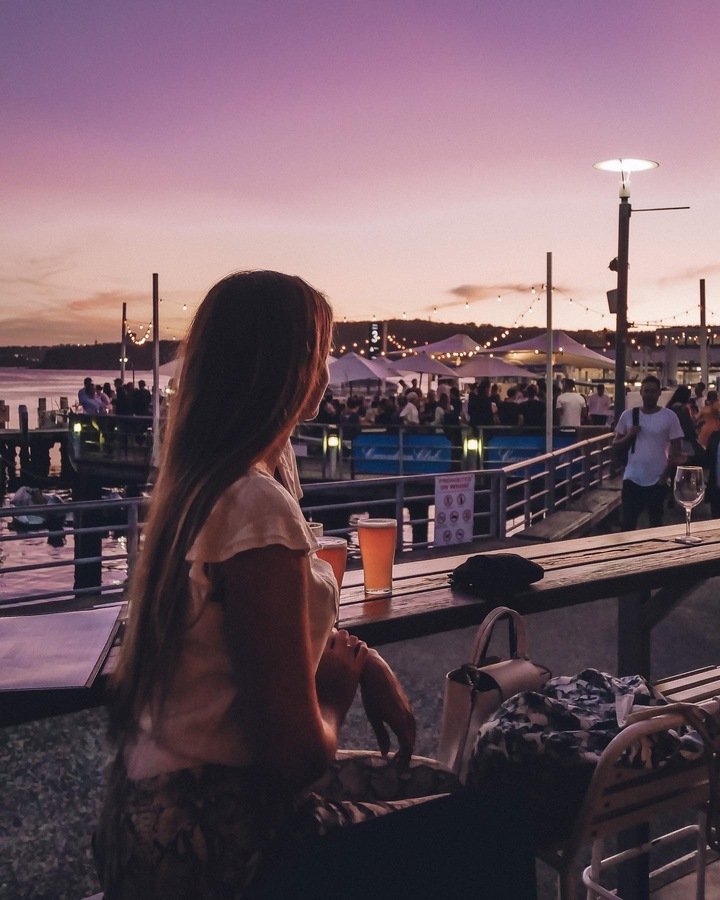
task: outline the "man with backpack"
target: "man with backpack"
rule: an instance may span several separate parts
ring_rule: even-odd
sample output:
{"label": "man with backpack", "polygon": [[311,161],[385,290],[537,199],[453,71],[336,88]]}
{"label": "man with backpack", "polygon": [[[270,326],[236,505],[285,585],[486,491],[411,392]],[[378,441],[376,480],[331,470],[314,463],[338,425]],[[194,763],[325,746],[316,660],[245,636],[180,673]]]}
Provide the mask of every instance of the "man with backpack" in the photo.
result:
{"label": "man with backpack", "polygon": [[677,461],[681,453],[683,430],[677,415],[670,409],[658,406],[661,390],[660,381],[654,376],[648,375],[642,381],[640,390],[642,405],[637,413],[633,410],[624,410],[617,423],[613,445],[618,450],[628,449],[628,456],[623,478],[621,518],[623,531],[635,530],[641,512],[647,508],[650,527],[662,525],[664,501],[667,489],[668,465]]}

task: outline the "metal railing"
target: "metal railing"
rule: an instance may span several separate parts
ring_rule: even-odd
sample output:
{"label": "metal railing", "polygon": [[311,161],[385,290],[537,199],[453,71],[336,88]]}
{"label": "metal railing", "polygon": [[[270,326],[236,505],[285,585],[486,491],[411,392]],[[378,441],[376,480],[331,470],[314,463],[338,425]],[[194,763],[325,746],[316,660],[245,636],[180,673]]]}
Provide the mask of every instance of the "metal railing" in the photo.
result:
{"label": "metal railing", "polygon": [[[110,500],[69,502],[62,505],[0,508],[0,607],[17,606],[80,605],[120,598],[141,544],[144,497],[116,498]],[[587,491],[600,486],[610,473],[612,433],[604,433],[545,454],[492,469],[484,468],[467,471],[473,478],[472,540],[499,539],[527,527],[571,503]],[[418,474],[302,484],[305,494],[301,502],[306,518],[323,522],[327,534],[353,535],[356,517],[365,514],[394,517],[403,527],[398,529],[398,550],[407,551],[434,546],[435,475]],[[19,515],[45,515],[67,513],[64,525],[29,531],[10,530],[11,520]],[[94,539],[102,544],[98,552],[87,553],[82,550]],[[87,571],[97,572],[96,583],[88,584]]]}

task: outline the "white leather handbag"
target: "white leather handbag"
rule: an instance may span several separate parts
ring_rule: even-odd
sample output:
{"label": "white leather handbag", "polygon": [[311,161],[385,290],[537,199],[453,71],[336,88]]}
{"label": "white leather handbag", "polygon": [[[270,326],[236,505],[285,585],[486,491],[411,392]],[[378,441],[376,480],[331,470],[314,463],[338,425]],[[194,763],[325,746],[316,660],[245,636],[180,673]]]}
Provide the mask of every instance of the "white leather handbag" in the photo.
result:
{"label": "white leather handbag", "polygon": [[[523,618],[517,611],[506,607],[497,607],[489,613],[480,625],[475,639],[471,662],[449,672],[445,678],[444,703],[437,759],[455,772],[464,784],[468,766],[479,728],[506,699],[520,692],[539,690],[552,675],[546,667],[530,661],[527,632]],[[508,620],[510,657],[506,659],[488,657],[487,652],[494,627],[502,620]]]}

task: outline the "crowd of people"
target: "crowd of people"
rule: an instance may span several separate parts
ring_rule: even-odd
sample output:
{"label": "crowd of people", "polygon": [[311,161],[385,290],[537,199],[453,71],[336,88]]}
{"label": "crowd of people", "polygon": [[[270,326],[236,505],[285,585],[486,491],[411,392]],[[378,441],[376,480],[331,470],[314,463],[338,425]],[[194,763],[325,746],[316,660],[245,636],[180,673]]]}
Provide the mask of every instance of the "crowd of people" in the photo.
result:
{"label": "crowd of people", "polygon": [[[496,426],[527,427],[536,428],[546,426],[547,391],[544,378],[536,382],[511,385],[503,394],[499,385],[486,379],[470,385],[463,397],[457,385],[440,382],[437,388],[423,391],[414,378],[409,386],[401,379],[397,387],[392,384],[385,394],[376,394],[372,399],[351,394],[343,403],[328,391],[323,399],[316,423],[341,425],[350,438],[364,425],[399,426],[426,426],[439,432],[466,424],[476,428]],[[588,423],[608,426],[611,413],[610,402],[601,383],[596,392],[587,400],[576,391],[575,382],[566,378],[561,386],[553,385],[554,424],[570,428]]]}
{"label": "crowd of people", "polygon": [[78,392],[77,409],[87,414],[109,414],[129,416],[152,416],[151,405],[152,396],[143,379],[139,380],[137,386],[132,382],[123,383],[122,378],[115,378],[113,385],[106,381],[103,385],[98,384],[90,377],[85,377],[83,386]]}

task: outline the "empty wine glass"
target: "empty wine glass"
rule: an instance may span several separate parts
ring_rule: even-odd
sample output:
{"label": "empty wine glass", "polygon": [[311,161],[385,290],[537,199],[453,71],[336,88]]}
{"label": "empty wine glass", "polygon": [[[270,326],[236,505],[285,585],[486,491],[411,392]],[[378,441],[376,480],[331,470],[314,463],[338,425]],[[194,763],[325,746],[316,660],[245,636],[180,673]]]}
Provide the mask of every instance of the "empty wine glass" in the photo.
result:
{"label": "empty wine glass", "polygon": [[678,504],[684,506],[686,518],[686,529],[684,537],[674,538],[678,542],[688,544],[697,544],[702,543],[702,539],[690,534],[691,510],[702,501],[705,489],[703,468],[696,466],[678,466],[674,481],[674,496]]}

